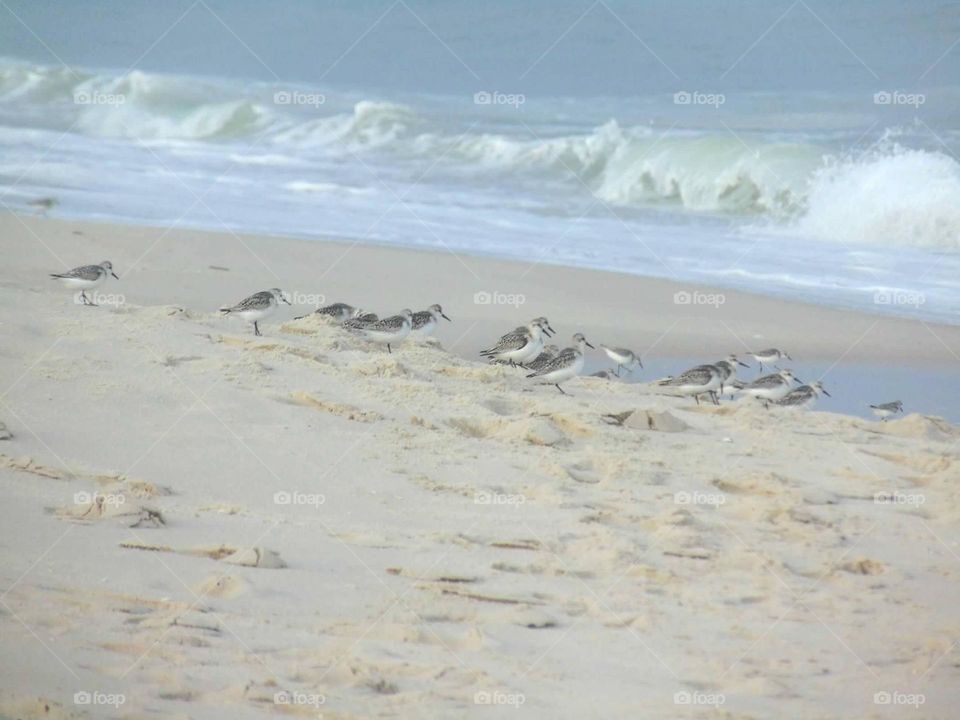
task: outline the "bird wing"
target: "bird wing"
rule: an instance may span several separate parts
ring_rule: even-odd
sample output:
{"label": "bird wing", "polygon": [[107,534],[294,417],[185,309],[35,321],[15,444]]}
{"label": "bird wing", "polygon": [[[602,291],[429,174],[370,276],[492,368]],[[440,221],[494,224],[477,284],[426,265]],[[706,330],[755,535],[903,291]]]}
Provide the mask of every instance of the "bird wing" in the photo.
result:
{"label": "bird wing", "polygon": [[228,309],[231,312],[235,312],[247,310],[261,309],[265,306],[270,304],[273,299],[273,294],[268,291],[260,291],[246,298]]}
{"label": "bird wing", "polygon": [[92,280],[97,280],[104,271],[102,267],[98,265],[87,265],[74,268],[64,273],[52,274],[51,276],[56,278]]}

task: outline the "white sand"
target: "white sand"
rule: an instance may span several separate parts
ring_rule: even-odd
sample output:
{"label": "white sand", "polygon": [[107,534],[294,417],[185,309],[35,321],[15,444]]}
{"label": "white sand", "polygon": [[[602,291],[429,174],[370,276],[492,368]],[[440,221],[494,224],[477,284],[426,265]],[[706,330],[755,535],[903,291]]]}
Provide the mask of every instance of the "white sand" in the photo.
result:
{"label": "white sand", "polygon": [[[284,713],[300,717],[727,717],[731,718],[952,717],[960,697],[957,600],[960,595],[960,429],[916,414],[883,424],[828,413],[765,411],[746,401],[711,408],[651,394],[649,388],[589,378],[569,382],[570,398],[523,380],[523,372],[468,359],[507,328],[546,313],[563,340],[580,329],[593,341],[713,358],[744,343],[801,347],[808,358],[882,358],[891,363],[945,363],[960,346],[960,330],[726,293],[722,308],[674,306],[675,285],[625,276],[370,247],[2,217],[0,417],[14,437],[0,441],[0,546],[3,587],[0,608],[0,717],[265,718]],[[391,355],[313,319],[289,321],[310,308],[284,308],[255,339],[249,327],[215,309],[274,285],[386,311],[440,302],[455,322],[441,327],[438,345],[405,343]],[[107,258],[123,278],[100,289],[126,296],[120,307],[81,308],[44,273]],[[668,413],[689,426],[678,433],[650,430],[638,411],[620,428],[600,416],[630,410]],[[472,303],[481,290],[527,294],[520,308]],[[123,695],[120,707],[74,704],[76,692]],[[895,492],[898,503],[877,504],[874,494]],[[882,692],[895,694],[890,706],[874,702]]]}

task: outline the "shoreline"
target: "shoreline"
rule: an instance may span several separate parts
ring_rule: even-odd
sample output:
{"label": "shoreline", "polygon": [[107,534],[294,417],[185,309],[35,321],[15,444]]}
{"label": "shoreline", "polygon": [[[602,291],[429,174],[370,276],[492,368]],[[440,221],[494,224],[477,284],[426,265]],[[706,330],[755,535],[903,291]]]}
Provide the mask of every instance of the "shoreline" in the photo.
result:
{"label": "shoreline", "polygon": [[[40,229],[51,236],[46,244],[71,267],[93,261],[82,252],[69,254],[67,236],[92,241],[89,253],[111,253],[118,270],[135,260],[137,286],[124,294],[129,302],[179,304],[215,311],[199,284],[180,279],[165,295],[155,275],[170,272],[155,252],[159,246],[174,250],[181,268],[191,242],[206,250],[220,249],[222,271],[194,267],[188,274],[204,273],[212,280],[221,280],[228,272],[249,282],[228,282],[241,297],[273,284],[292,286],[304,296],[323,295],[326,302],[349,302],[381,313],[439,302],[489,334],[465,338],[464,357],[469,357],[507,328],[544,313],[550,318],[550,306],[570,305],[563,323],[605,337],[608,344],[638,345],[641,353],[651,350],[666,357],[719,356],[770,345],[788,347],[792,355],[818,361],[850,360],[931,364],[947,368],[960,360],[960,326],[792,300],[719,287],[609,271],[501,259],[495,257],[336,239],[308,239],[291,237],[91,222],[0,213],[0,230],[7,241],[21,245]],[[381,291],[363,268],[368,265],[401,271],[392,279],[406,303]],[[285,278],[270,269],[290,265],[275,255],[267,262],[270,251],[289,253],[323,271],[318,279],[296,263]],[[39,272],[56,270],[56,258],[41,246],[32,267]],[[496,295],[524,297],[523,305],[496,304]],[[288,319],[311,308],[283,308],[277,318]],[[492,295],[490,305],[475,304],[473,295],[482,291]],[[686,293],[692,304],[675,303],[675,293]],[[107,286],[119,293],[124,283]],[[226,293],[220,304],[232,300]],[[723,304],[708,304],[712,297]]]}

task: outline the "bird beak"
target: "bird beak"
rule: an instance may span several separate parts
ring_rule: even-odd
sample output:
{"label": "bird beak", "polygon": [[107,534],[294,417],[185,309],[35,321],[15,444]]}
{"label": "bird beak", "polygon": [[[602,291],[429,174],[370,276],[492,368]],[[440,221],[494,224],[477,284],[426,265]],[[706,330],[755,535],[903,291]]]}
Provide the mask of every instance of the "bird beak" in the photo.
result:
{"label": "bird beak", "polygon": [[549,334],[552,336],[556,332],[548,323],[547,328],[548,331],[549,329]]}
{"label": "bird beak", "polygon": [[794,360],[789,355],[785,353],[785,357],[792,362]]}
{"label": "bird beak", "polygon": [[443,313],[441,311],[441,316],[449,321],[451,321],[451,319]]}
{"label": "bird beak", "polygon": [[641,369],[643,369],[643,367],[641,359],[638,356],[637,360],[638,364]]}
{"label": "bird beak", "polygon": [[803,381],[798,378],[795,377],[794,380],[797,383],[803,385],[801,384],[805,384]]}
{"label": "bird beak", "polygon": [[824,389],[822,391],[824,395],[829,396],[827,397],[832,397],[831,394]]}
{"label": "bird beak", "polygon": [[742,366],[743,367],[748,368],[751,367],[747,364],[743,362],[738,360],[738,365]]}
{"label": "bird beak", "polygon": [[285,303],[292,306],[292,304],[283,296],[281,296],[281,300]]}
{"label": "bird beak", "polygon": [[596,349],[595,346],[594,346],[587,341],[585,341],[585,345],[593,349]]}
{"label": "bird beak", "polygon": [[111,274],[114,278],[119,280],[119,277],[112,271],[111,270]]}

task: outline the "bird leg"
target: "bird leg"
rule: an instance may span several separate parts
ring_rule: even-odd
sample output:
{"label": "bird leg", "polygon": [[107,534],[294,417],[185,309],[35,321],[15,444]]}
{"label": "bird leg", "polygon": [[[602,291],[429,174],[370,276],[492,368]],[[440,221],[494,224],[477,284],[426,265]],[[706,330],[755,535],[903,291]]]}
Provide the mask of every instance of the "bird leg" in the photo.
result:
{"label": "bird leg", "polygon": [[255,332],[255,336],[261,336],[261,332],[259,330],[258,323],[256,320],[254,323]]}
{"label": "bird leg", "polygon": [[567,395],[569,394],[562,390],[563,389],[559,386],[560,385],[555,383],[555,386],[562,394]]}

